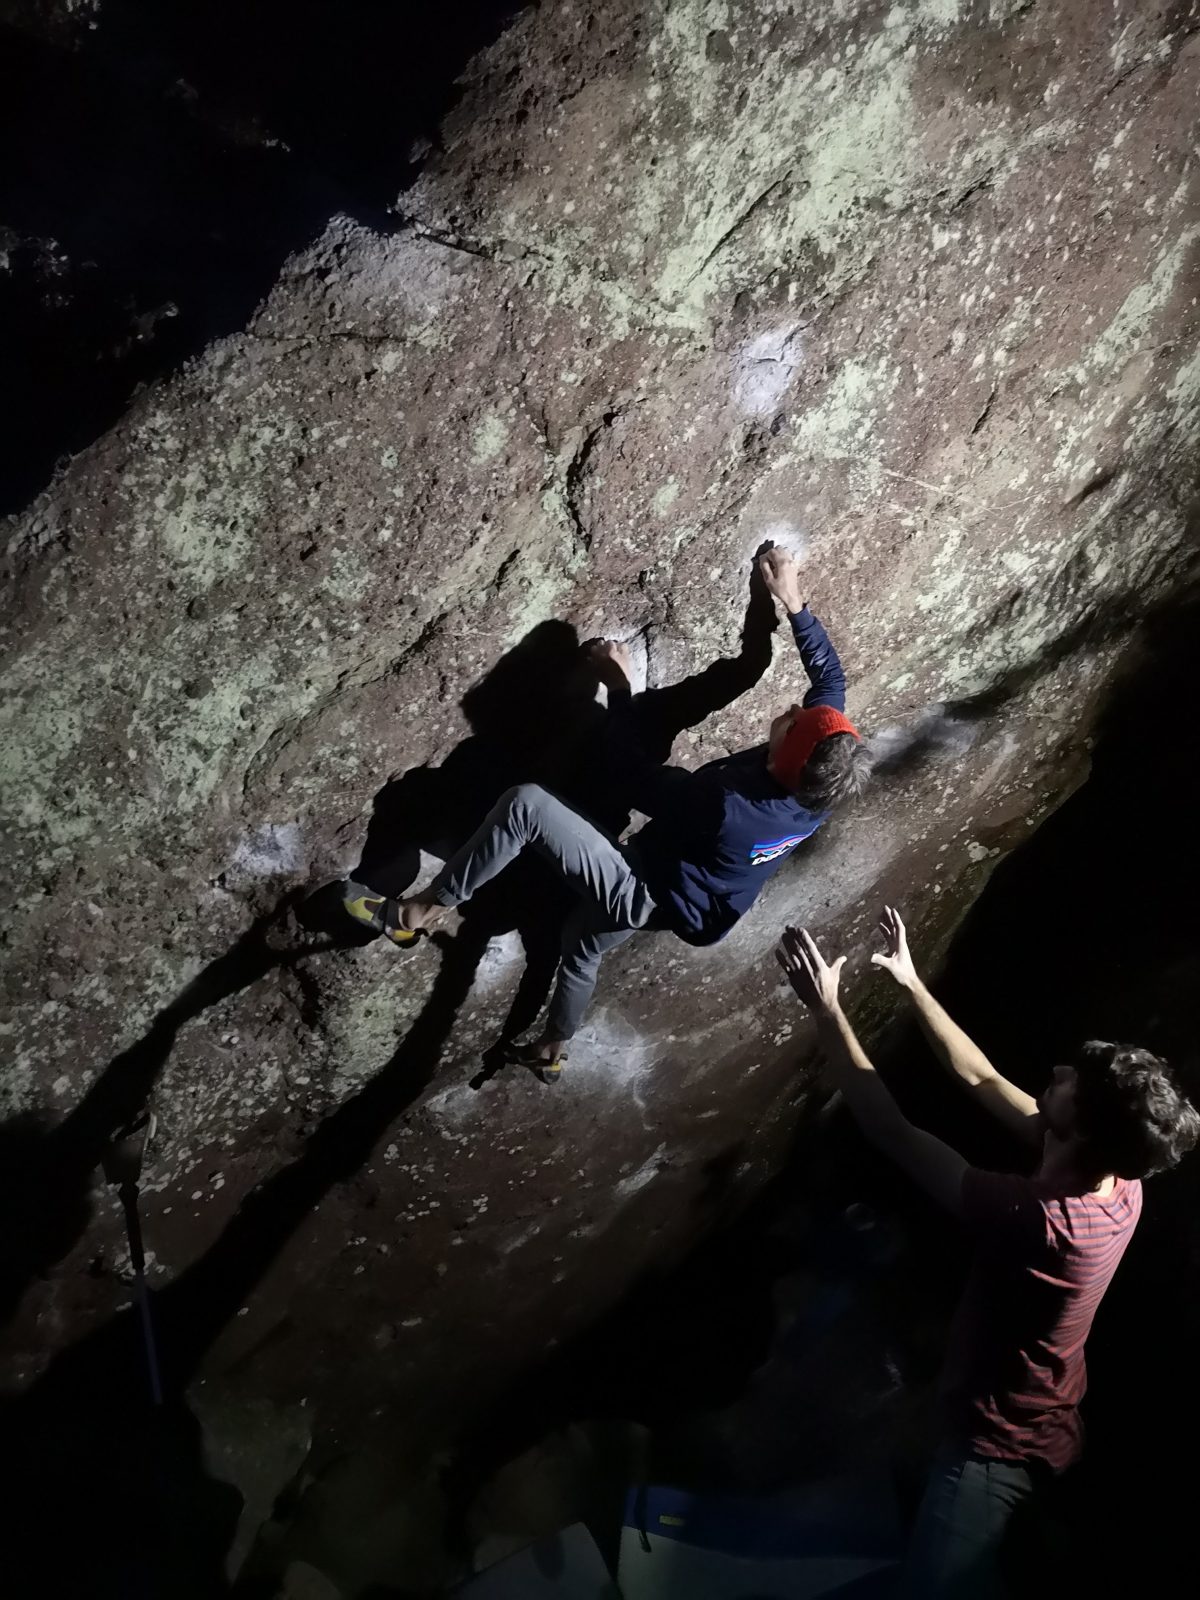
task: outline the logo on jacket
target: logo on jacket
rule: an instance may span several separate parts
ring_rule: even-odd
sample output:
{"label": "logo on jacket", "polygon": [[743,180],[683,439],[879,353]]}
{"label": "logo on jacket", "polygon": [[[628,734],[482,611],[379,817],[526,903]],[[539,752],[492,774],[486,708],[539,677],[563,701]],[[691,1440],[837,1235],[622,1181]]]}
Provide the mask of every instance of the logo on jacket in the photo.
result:
{"label": "logo on jacket", "polygon": [[772,842],[758,843],[752,846],[749,857],[751,864],[760,865],[774,861],[786,854],[808,837],[810,833],[806,832],[787,836]]}

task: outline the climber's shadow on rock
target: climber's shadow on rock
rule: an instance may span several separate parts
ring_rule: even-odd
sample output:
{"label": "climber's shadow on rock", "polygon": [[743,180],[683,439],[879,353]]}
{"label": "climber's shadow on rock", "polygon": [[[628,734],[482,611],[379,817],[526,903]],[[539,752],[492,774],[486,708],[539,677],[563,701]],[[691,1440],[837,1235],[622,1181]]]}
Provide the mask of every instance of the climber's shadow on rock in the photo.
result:
{"label": "climber's shadow on rock", "polygon": [[[434,942],[437,965],[429,997],[389,1060],[308,1135],[300,1155],[251,1191],[210,1249],[151,1297],[165,1397],[161,1408],[150,1405],[137,1309],[131,1306],[55,1357],[39,1381],[4,1405],[5,1440],[23,1472],[7,1503],[15,1532],[6,1545],[6,1568],[21,1593],[88,1593],[103,1599],[140,1591],[202,1597],[228,1592],[221,1568],[236,1523],[236,1497],[206,1470],[198,1430],[183,1397],[215,1339],[246,1302],[275,1258],[333,1187],[354,1180],[389,1127],[431,1083],[494,923],[514,918],[507,893],[499,889],[490,913],[486,897],[457,937]],[[367,862],[395,873],[388,887],[400,890],[422,844],[467,832],[498,792],[521,779],[559,775],[565,788],[598,784],[606,713],[572,676],[580,659],[576,637],[563,623],[538,628],[467,695],[472,733],[439,770],[421,769],[384,790],[389,828],[368,839]],[[247,948],[221,958],[157,1023],[130,1062],[120,1058],[103,1080],[107,1111],[94,1124],[106,1130],[158,1071],[181,1020],[280,963],[329,948],[329,943],[275,950],[264,920],[246,935]],[[769,659],[773,614],[752,597],[740,654],[664,691],[650,691],[637,711],[665,757],[675,728],[697,721],[758,681]],[[544,882],[529,905],[547,918]],[[574,715],[543,720],[547,704]],[[135,1531],[145,1523],[154,1535],[138,1544]],[[65,1506],[73,1537],[60,1537]],[[562,674],[546,676],[547,661],[558,661]],[[616,807],[621,795],[612,790],[604,803]],[[412,835],[392,836],[401,823]]]}
{"label": "climber's shadow on rock", "polygon": [[[637,768],[667,762],[677,736],[733,702],[759,682],[769,665],[776,612],[754,561],[739,651],[672,685],[652,688],[632,697],[627,716],[613,719],[596,698],[598,680],[573,626],[552,620],[536,626],[465,694],[460,705],[471,731],[440,766],[422,765],[389,782],[377,793],[362,856],[350,876],[386,896],[400,897],[417,883],[423,853],[443,862],[470,837],[505,790],[522,782],[541,782],[616,837],[630,822],[630,780]],[[562,926],[572,900],[559,875],[529,852],[464,905],[458,940],[477,965],[491,940],[515,931],[525,952],[525,970],[499,1035],[472,1084],[480,1087],[504,1064],[506,1047],[534,1024],[548,995],[559,959]],[[297,913],[303,926],[333,933],[348,920],[340,904],[340,886],[331,883],[310,896]]]}
{"label": "climber's shadow on rock", "polygon": [[[596,681],[573,626],[550,620],[534,628],[464,695],[462,709],[471,731],[439,767],[417,766],[380,790],[356,875],[390,896],[404,893],[417,879],[422,851],[443,859],[469,837],[501,793],[522,781],[543,781],[615,834],[630,818],[623,776],[629,751],[612,747],[608,714],[596,698]],[[28,1285],[66,1255],[88,1227],[94,1175],[113,1139],[143,1109],[184,1025],[270,974],[328,951],[364,945],[371,938],[344,915],[336,886],[327,886],[302,903],[294,892],[264,913],[157,1014],[145,1034],[106,1065],[77,1107],[51,1129],[35,1114],[0,1124],[0,1199],[7,1215],[23,1215],[23,1228],[6,1230],[0,1245],[0,1323],[9,1319]],[[491,939],[515,930],[523,945],[527,964],[498,1040],[473,1083],[478,1087],[503,1065],[505,1046],[535,1022],[553,981],[569,897],[557,875],[531,855],[515,863],[465,907],[452,964],[466,991]],[[769,664],[776,613],[754,565],[739,652],[671,686],[649,690],[633,699],[630,722],[641,759],[665,762],[678,733],[728,705],[758,682]],[[298,944],[286,932],[289,911],[311,935]],[[438,1019],[449,1032],[453,1015]]]}
{"label": "climber's shadow on rock", "polygon": [[[440,766],[421,765],[386,783],[377,794],[361,857],[350,876],[386,896],[401,896],[417,882],[423,853],[443,861],[470,836],[504,790],[524,781],[540,781],[567,788],[581,748],[597,737],[606,712],[596,699],[596,679],[585,658],[575,629],[565,622],[547,621],[534,628],[465,693],[460,706],[471,731]],[[558,878],[537,859],[521,858],[463,908],[463,922],[456,941],[459,962],[469,957],[473,972],[491,939],[516,930],[527,954],[526,972],[505,1027],[505,1037],[515,1037],[536,1015],[558,959],[558,932],[568,902]],[[352,924],[342,907],[338,882],[318,888],[297,910],[302,927],[336,936]]]}
{"label": "climber's shadow on rock", "polygon": [[[616,832],[622,826],[620,785],[607,770],[606,711],[596,699],[596,681],[570,624],[551,620],[536,627],[465,694],[461,705],[471,731],[440,767],[418,766],[380,790],[357,874],[388,894],[400,894],[416,880],[422,850],[443,858],[469,836],[504,789],[524,781],[544,781]],[[51,1128],[36,1114],[0,1124],[0,1199],[7,1215],[25,1218],[22,1228],[6,1230],[0,1243],[0,1323],[9,1319],[28,1285],[66,1255],[88,1227],[94,1175],[113,1139],[144,1107],[184,1025],[275,971],[333,950],[362,946],[371,938],[343,913],[337,892],[326,889],[301,904],[293,892],[266,911],[155,1016],[145,1034],[105,1066],[76,1108]],[[568,898],[557,876],[533,857],[517,862],[466,907],[452,962],[467,986],[492,937],[516,930],[528,961],[501,1037],[513,1039],[535,1020],[553,979]],[[666,759],[676,733],[733,700],[759,679],[769,661],[773,611],[761,588],[753,588],[740,655],[721,661],[679,684],[639,696],[633,707],[647,748],[655,760]],[[309,935],[298,943],[287,927],[292,909]],[[501,1062],[499,1049],[485,1064],[485,1076]]]}

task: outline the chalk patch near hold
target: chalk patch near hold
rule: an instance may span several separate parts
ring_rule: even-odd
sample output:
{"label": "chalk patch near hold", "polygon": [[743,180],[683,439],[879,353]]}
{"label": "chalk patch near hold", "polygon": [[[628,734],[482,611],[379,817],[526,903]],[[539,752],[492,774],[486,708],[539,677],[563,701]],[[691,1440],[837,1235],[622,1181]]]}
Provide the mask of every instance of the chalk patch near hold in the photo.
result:
{"label": "chalk patch near hold", "polygon": [[493,988],[505,981],[524,961],[524,949],[519,935],[515,930],[496,936],[490,941],[479,962],[474,980],[476,988],[486,990]]}
{"label": "chalk patch near hold", "polygon": [[634,1171],[621,1179],[614,1185],[614,1194],[619,1199],[627,1199],[651,1183],[661,1170],[666,1150],[666,1144],[660,1144],[651,1156]]}
{"label": "chalk patch near hold", "polygon": [[618,1096],[629,1098],[645,1126],[649,1126],[647,1106],[642,1094],[642,1086],[649,1074],[669,1051],[664,1041],[645,1038],[618,1014],[604,1010],[590,1014],[588,1022],[570,1042],[565,1076],[571,1085],[578,1083],[592,1091],[610,1089]]}
{"label": "chalk patch near hold", "polygon": [[886,772],[925,760],[941,761],[963,757],[976,742],[980,731],[979,724],[949,715],[944,704],[935,703],[926,707],[908,723],[889,725],[876,731],[866,741],[873,770]]}
{"label": "chalk patch near hold", "polygon": [[536,1237],[541,1232],[541,1224],[536,1222],[531,1224],[514,1236],[499,1243],[498,1248],[499,1253],[503,1255],[511,1254]]}
{"label": "chalk patch near hold", "polygon": [[282,876],[301,870],[303,857],[300,827],[295,823],[265,824],[253,830],[240,841],[234,853],[229,875],[249,880]]}
{"label": "chalk patch near hold", "polygon": [[735,359],[734,400],[742,414],[754,416],[767,415],[777,410],[802,359],[802,353],[798,328],[790,327],[766,332],[740,347]]}
{"label": "chalk patch near hold", "polygon": [[607,1011],[591,1017],[570,1043],[568,1070],[572,1079],[587,1077],[632,1086],[654,1062],[658,1053],[657,1042],[645,1038],[622,1019]]}
{"label": "chalk patch near hold", "polygon": [[788,552],[798,564],[804,564],[810,552],[810,539],[796,523],[783,519],[773,521],[762,527],[756,532],[747,552],[748,560],[766,540]]}

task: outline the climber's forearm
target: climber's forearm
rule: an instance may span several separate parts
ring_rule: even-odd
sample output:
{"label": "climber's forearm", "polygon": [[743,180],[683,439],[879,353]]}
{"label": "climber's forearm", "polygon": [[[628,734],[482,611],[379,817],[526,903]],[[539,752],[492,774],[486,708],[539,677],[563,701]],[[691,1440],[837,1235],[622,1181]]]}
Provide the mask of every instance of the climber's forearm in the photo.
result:
{"label": "climber's forearm", "polygon": [[795,613],[789,613],[793,634],[811,685],[803,700],[804,707],[825,706],[845,712],[846,678],[838,654],[820,620],[805,606]]}

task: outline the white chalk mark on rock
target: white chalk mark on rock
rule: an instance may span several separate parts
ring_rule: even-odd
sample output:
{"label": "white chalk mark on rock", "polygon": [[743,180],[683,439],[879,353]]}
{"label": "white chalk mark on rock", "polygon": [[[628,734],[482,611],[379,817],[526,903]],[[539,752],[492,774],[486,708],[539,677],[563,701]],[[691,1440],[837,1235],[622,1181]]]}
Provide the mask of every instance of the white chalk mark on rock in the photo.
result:
{"label": "white chalk mark on rock", "polygon": [[808,558],[810,547],[809,538],[798,525],[788,520],[781,519],[773,521],[762,527],[756,532],[747,551],[747,559],[753,556],[763,543],[769,541],[775,546],[787,551],[798,564],[802,565]]}
{"label": "white chalk mark on rock", "polygon": [[621,1179],[614,1185],[614,1194],[619,1199],[628,1199],[652,1182],[662,1169],[667,1146],[661,1143],[651,1156],[634,1171]]}
{"label": "white chalk mark on rock", "polygon": [[531,1224],[514,1236],[501,1242],[498,1247],[500,1254],[505,1255],[511,1254],[536,1237],[541,1232],[541,1224],[536,1222]]}
{"label": "white chalk mark on rock", "polygon": [[802,359],[799,329],[795,325],[762,333],[741,347],[735,356],[734,399],[740,411],[749,416],[769,415],[778,409]]}
{"label": "white chalk mark on rock", "polygon": [[519,934],[514,930],[492,938],[481,958],[475,974],[475,985],[479,990],[487,991],[505,982],[524,962],[524,949]]}
{"label": "white chalk mark on rock", "polygon": [[872,766],[884,771],[909,759],[942,761],[962,758],[976,742],[979,732],[978,724],[949,715],[944,704],[935,703],[923,708],[909,723],[889,725],[877,730],[867,740]]}
{"label": "white chalk mark on rock", "polygon": [[234,853],[229,876],[253,879],[281,876],[300,870],[303,864],[303,858],[300,828],[296,823],[265,824],[253,830],[239,842]]}

